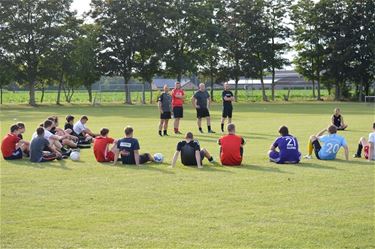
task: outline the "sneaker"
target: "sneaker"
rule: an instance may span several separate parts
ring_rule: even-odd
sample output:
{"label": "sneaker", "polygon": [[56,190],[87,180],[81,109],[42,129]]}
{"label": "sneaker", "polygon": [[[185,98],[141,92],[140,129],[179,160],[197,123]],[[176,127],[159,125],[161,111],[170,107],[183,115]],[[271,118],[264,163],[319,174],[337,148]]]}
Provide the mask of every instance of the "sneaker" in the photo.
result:
{"label": "sneaker", "polygon": [[176,134],[183,134],[179,131],[178,131],[176,132],[174,133]]}
{"label": "sneaker", "polygon": [[361,156],[356,154],[355,155],[354,153],[353,158],[361,158]]}
{"label": "sneaker", "polygon": [[310,155],[306,155],[302,158],[308,159],[312,159],[312,156]]}
{"label": "sneaker", "polygon": [[217,133],[212,130],[211,130],[209,131],[207,132],[209,133],[214,134]]}
{"label": "sneaker", "polygon": [[216,162],[214,159],[214,157],[212,161],[208,161],[212,164],[215,164]]}
{"label": "sneaker", "polygon": [[204,133],[203,130],[199,130],[199,132],[203,134]]}

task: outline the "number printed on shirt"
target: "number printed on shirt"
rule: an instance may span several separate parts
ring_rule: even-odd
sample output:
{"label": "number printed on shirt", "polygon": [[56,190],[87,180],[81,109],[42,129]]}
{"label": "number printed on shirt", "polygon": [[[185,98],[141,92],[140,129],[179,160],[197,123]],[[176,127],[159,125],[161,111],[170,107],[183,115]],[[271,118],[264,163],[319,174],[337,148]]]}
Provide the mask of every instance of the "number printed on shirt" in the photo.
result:
{"label": "number printed on shirt", "polygon": [[332,153],[335,154],[337,153],[340,147],[340,145],[338,144],[333,145],[332,143],[328,143],[327,145],[328,149],[327,147],[327,153],[332,154]]}

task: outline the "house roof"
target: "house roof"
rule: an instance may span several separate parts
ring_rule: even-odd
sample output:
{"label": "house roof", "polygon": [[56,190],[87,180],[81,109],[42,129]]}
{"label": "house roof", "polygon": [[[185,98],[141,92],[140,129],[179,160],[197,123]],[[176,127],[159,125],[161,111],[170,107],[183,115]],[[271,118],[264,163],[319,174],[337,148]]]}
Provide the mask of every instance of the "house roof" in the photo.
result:
{"label": "house roof", "polygon": [[[284,84],[301,85],[305,85],[310,83],[306,81],[305,80],[302,75],[299,74],[295,71],[289,70],[287,71],[276,71],[275,76],[275,80],[276,84]],[[238,83],[240,85],[256,85],[261,84],[261,83],[260,79],[254,79],[241,77]],[[272,75],[268,75],[264,77],[264,84],[269,85],[272,83]],[[235,84],[235,80],[231,80],[227,82],[230,84]]]}
{"label": "house roof", "polygon": [[[175,87],[176,79],[170,79],[158,78],[154,78],[152,82],[153,86],[157,88],[161,88],[166,84],[169,88],[173,88]],[[191,82],[191,80],[187,78],[183,79],[180,80],[182,88],[185,84]]]}

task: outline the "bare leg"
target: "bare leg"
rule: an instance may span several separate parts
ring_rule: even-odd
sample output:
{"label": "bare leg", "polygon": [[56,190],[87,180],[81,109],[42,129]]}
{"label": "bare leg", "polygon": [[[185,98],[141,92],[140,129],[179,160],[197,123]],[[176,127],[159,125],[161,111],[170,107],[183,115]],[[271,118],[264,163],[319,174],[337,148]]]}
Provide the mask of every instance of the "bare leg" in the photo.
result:
{"label": "bare leg", "polygon": [[207,122],[207,126],[211,126],[211,121],[210,117],[208,117],[206,118]]}
{"label": "bare leg", "polygon": [[211,156],[209,152],[204,148],[202,150],[204,153],[205,158],[210,159],[211,159]]}
{"label": "bare leg", "polygon": [[360,145],[361,143],[363,147],[367,146],[368,144],[367,140],[365,139],[367,138],[361,137],[359,141]]}
{"label": "bare leg", "polygon": [[78,145],[71,140],[69,139],[65,139],[62,141],[64,146],[65,145],[66,145],[70,147],[71,148],[76,148],[77,146]]}
{"label": "bare leg", "polygon": [[180,128],[179,127],[180,118],[175,118],[174,123],[174,128],[176,129]]}
{"label": "bare leg", "polygon": [[164,122],[164,119],[161,119],[159,125],[159,131],[162,131]]}
{"label": "bare leg", "polygon": [[228,118],[228,123],[232,123],[232,118]]}
{"label": "bare leg", "polygon": [[201,118],[198,118],[197,120],[197,124],[200,129],[201,127]]}
{"label": "bare leg", "polygon": [[168,129],[168,125],[169,121],[170,120],[166,119],[164,121],[164,130],[167,130]]}

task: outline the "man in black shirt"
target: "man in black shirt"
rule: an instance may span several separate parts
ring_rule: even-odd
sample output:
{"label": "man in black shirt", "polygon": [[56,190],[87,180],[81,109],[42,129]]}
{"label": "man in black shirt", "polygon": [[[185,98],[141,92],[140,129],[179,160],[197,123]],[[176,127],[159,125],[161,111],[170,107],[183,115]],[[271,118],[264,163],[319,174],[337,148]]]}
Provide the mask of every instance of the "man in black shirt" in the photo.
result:
{"label": "man in black shirt", "polygon": [[[158,106],[160,113],[159,136],[168,136],[167,132],[169,119],[171,119],[172,105],[172,97],[169,93],[169,89],[167,85],[164,85],[163,90],[164,92],[159,96],[158,101]],[[163,129],[163,134],[162,132]]]}
{"label": "man in black shirt", "polygon": [[190,132],[188,132],[185,137],[185,140],[178,143],[176,151],[174,155],[171,167],[175,167],[179,155],[181,152],[181,161],[183,165],[188,166],[198,166],[198,168],[203,168],[202,163],[202,162],[205,157],[213,164],[214,160],[207,150],[203,148],[204,149],[200,149],[200,146],[197,140],[194,140],[193,134]]}
{"label": "man in black shirt", "polygon": [[234,97],[232,92],[229,90],[229,86],[228,83],[225,83],[224,86],[224,91],[222,92],[223,108],[221,123],[221,131],[224,132],[224,123],[226,118],[228,118],[228,124],[230,124],[232,120],[232,112],[233,110],[232,101],[234,101]]}
{"label": "man in black shirt", "polygon": [[193,105],[197,112],[197,117],[198,121],[197,122],[199,129],[199,130],[202,134],[203,132],[201,125],[201,122],[202,118],[206,118],[207,121],[208,133],[215,133],[215,132],[211,130],[211,123],[209,109],[211,102],[211,98],[209,94],[205,88],[205,86],[203,83],[199,84],[199,89],[193,96],[192,101]]}

